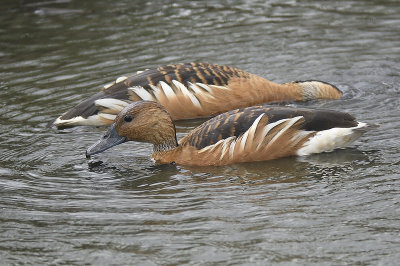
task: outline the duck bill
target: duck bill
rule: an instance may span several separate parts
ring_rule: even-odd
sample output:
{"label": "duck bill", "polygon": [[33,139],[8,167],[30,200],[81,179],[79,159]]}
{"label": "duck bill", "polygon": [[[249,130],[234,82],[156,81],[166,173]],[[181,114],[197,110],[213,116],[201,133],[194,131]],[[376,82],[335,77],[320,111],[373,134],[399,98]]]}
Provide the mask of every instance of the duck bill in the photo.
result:
{"label": "duck bill", "polygon": [[100,153],[112,147],[120,144],[126,142],[126,137],[119,136],[115,128],[115,124],[113,124],[101,139],[91,146],[86,150],[86,158],[89,159],[92,155]]}

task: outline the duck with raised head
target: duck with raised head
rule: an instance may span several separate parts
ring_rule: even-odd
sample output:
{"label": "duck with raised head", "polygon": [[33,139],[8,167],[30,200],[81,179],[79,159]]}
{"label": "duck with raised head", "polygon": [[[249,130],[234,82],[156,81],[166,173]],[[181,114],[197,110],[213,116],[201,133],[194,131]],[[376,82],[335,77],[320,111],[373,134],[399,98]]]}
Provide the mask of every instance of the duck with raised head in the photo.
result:
{"label": "duck with raised head", "polygon": [[114,146],[127,141],[149,142],[153,144],[153,152],[152,156],[157,163],[165,164],[172,163],[183,165],[222,165],[245,162],[269,160],[289,156],[299,155],[300,156],[330,151],[347,146],[368,130],[375,127],[361,122],[357,122],[355,118],[347,113],[335,111],[262,105],[233,110],[219,115],[205,122],[177,142],[175,125],[169,113],[160,104],[150,101],[139,101],[130,104],[119,113],[114,122],[104,136],[96,143],[86,150],[86,155],[89,159],[93,155],[104,151]]}
{"label": "duck with raised head", "polygon": [[85,100],[62,115],[50,124],[60,128],[84,125],[93,126],[110,125],[118,113],[131,102],[142,100],[154,101],[163,105],[170,114],[173,120],[179,120],[211,116],[231,110],[268,102],[285,101],[304,101],[318,99],[339,99],[342,94],[338,88],[328,83],[314,80],[289,82],[284,84],[278,84],[261,77],[236,68],[214,64],[192,62],[163,66],[143,71],[129,77],[120,77],[114,82],[103,87],[101,91]]}

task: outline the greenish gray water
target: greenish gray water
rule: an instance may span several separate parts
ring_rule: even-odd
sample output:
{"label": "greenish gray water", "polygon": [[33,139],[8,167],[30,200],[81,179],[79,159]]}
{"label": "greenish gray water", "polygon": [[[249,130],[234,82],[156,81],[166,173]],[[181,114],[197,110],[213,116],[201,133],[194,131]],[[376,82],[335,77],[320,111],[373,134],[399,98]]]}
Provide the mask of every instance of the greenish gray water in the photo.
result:
{"label": "greenish gray water", "polygon": [[[400,259],[400,159],[399,121],[400,113],[400,3],[396,1],[243,1],[81,1],[69,0],[47,1],[10,1],[2,1],[0,21],[0,100],[0,264],[126,264],[143,265],[166,264],[242,264],[247,265],[284,264],[322,265],[365,264],[396,265]],[[313,102],[298,105],[348,111],[362,121],[381,124],[380,129],[366,134],[349,149],[303,158],[288,158],[267,162],[203,168],[155,165],[150,159],[151,146],[140,143],[125,144],[98,156],[93,163],[85,159],[85,149],[99,138],[104,128],[77,128],[60,131],[46,128],[48,122],[117,77],[155,66],[188,61],[204,61],[235,66],[277,82],[313,79],[329,81],[345,92],[342,100]],[[179,136],[183,136],[200,121],[178,123]]]}

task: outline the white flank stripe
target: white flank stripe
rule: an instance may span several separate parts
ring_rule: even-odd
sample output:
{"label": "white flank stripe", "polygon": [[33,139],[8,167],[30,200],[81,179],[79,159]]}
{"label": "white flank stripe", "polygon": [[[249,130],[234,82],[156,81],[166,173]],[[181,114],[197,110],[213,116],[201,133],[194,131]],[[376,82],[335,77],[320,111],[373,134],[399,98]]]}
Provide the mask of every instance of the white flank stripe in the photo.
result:
{"label": "white flank stripe", "polygon": [[202,153],[207,151],[215,147],[213,146],[216,144],[209,146],[207,146],[198,151],[198,153]]}
{"label": "white flank stripe", "polygon": [[189,82],[188,83],[189,87],[195,92],[193,93],[199,94],[203,94],[203,92],[196,84]]}
{"label": "white flank stripe", "polygon": [[198,107],[201,107],[201,105],[197,98],[191,93],[190,93],[184,85],[178,81],[174,80],[172,81],[178,90],[179,89],[182,93],[182,94],[188,97],[189,97],[193,104],[194,105]]}
{"label": "white flank stripe", "polygon": [[188,94],[189,92],[185,86],[180,82],[176,80],[172,80],[172,82],[177,88],[178,89],[182,91],[182,93],[186,94],[186,90]]}
{"label": "white flank stripe", "polygon": [[95,105],[98,106],[99,106],[114,110],[118,112],[122,110],[124,107],[128,105],[128,103],[124,101],[116,99],[110,98],[106,98],[104,99],[100,99],[95,101]]}
{"label": "white flank stripe", "polygon": [[160,81],[160,83],[161,87],[164,92],[164,93],[168,99],[173,100],[171,99],[176,99],[176,97],[175,93],[171,87],[172,86],[170,86],[166,83],[164,81]]}
{"label": "white flank stripe", "polygon": [[119,83],[124,81],[128,78],[126,76],[122,76],[116,79],[116,83]]}
{"label": "white flank stripe", "polygon": [[152,89],[154,92],[154,94],[156,98],[156,99],[154,100],[159,101],[160,93],[160,89],[158,87],[151,84],[148,85],[152,88]]}
{"label": "white flank stripe", "polygon": [[210,84],[210,88],[213,88],[225,90],[231,90],[229,88],[225,86],[211,85]]}
{"label": "white flank stripe", "polygon": [[297,145],[299,141],[303,140],[303,138],[307,136],[307,135],[311,133],[311,131],[300,131],[295,135],[291,138],[292,147],[293,146]]}
{"label": "white flank stripe", "polygon": [[219,159],[222,160],[225,155],[226,154],[228,150],[227,147],[228,149],[228,143],[230,139],[231,141],[231,138],[229,138],[223,141],[225,142],[222,143],[222,147],[221,154]]}
{"label": "white flank stripe", "polygon": [[246,144],[247,138],[249,134],[249,130],[247,130],[242,136],[242,138],[240,142],[240,150],[243,151],[244,151],[245,146]]}
{"label": "white flank stripe", "polygon": [[91,116],[86,119],[80,116],[65,120],[61,120],[59,117],[54,123],[55,126],[70,125],[90,126],[100,126],[104,125],[103,121],[100,120],[98,115],[95,115]]}
{"label": "white flank stripe", "polygon": [[157,86],[150,84],[149,85],[155,93],[159,93],[160,90]]}
{"label": "white flank stripe", "polygon": [[111,82],[113,83],[109,83],[103,86],[104,89],[107,89],[115,84],[115,82]]}
{"label": "white flank stripe", "polygon": [[190,94],[189,93],[189,97],[193,104],[194,105],[200,108],[201,108],[201,103],[199,101],[194,95]]}
{"label": "white flank stripe", "polygon": [[66,125],[83,125],[83,123],[82,122],[87,120],[80,116],[69,119],[65,120],[60,119],[60,117],[56,119],[57,120],[53,123],[55,126]]}
{"label": "white flank stripe", "polygon": [[231,143],[229,150],[230,159],[231,158],[233,158],[234,154],[235,144],[236,146],[236,140],[233,140]]}
{"label": "white flank stripe", "polygon": [[257,117],[250,128],[248,129],[249,133],[249,134],[252,138],[250,139],[254,140],[254,138],[256,131],[257,128],[260,120],[261,120],[264,115],[264,113],[260,115],[258,116],[260,117]]}
{"label": "white flank stripe", "polygon": [[283,122],[288,122],[285,127],[278,132],[270,141],[267,146],[271,145],[276,140],[287,130],[295,123],[302,118],[302,116],[298,116],[290,119],[283,119]]}
{"label": "white flank stripe", "polygon": [[257,146],[256,150],[258,150],[260,148],[264,138],[266,137],[270,130],[274,128],[276,126],[286,121],[284,120],[281,120],[274,122],[266,125],[264,128],[260,139],[261,141]]}
{"label": "white flank stripe", "polygon": [[137,94],[142,100],[154,101],[154,97],[146,90],[143,87],[139,86],[133,86],[135,87],[131,87],[127,89],[130,90]]}
{"label": "white flank stripe", "polygon": [[203,83],[197,83],[195,84],[201,87],[209,92],[211,92],[211,90],[209,86]]}
{"label": "white flank stripe", "polygon": [[113,120],[115,119],[116,115],[101,113],[99,113],[98,116],[104,118],[104,119]]}
{"label": "white flank stripe", "polygon": [[[259,123],[259,122],[264,115],[265,114],[258,115],[260,116],[256,118],[251,126],[242,136],[242,138],[240,142],[240,150],[243,151],[245,150],[245,148],[247,141],[247,140],[250,135],[251,141],[250,139],[251,143],[254,139],[254,136]],[[260,144],[257,146],[258,147]],[[262,142],[262,139],[261,140]]]}
{"label": "white flank stripe", "polygon": [[[208,151],[212,151],[218,146],[224,144],[222,143],[228,140],[229,140],[229,137],[228,139],[224,139],[220,140],[216,143],[205,147],[198,151],[200,153]],[[232,138],[231,136],[230,138]]]}

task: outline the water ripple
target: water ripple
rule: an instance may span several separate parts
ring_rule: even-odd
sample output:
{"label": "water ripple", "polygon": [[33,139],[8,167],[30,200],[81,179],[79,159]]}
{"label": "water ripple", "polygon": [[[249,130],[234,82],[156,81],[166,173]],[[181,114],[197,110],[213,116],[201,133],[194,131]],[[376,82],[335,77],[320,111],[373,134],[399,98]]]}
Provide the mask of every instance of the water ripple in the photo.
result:
{"label": "water ripple", "polygon": [[[4,264],[127,264],[232,264],[395,264],[400,258],[395,251],[399,249],[399,139],[398,135],[399,77],[399,7],[396,1],[261,1],[167,1],[92,1],[57,0],[34,3],[6,1],[1,12],[0,63],[0,191],[1,226],[0,256]],[[342,100],[296,103],[291,105],[335,109],[352,113],[361,121],[381,124],[380,128],[365,135],[349,149],[314,156],[209,168],[155,165],[150,158],[151,145],[140,143],[121,145],[88,161],[85,157],[85,149],[99,138],[104,128],[79,128],[60,131],[45,128],[47,123],[115,78],[154,66],[187,61],[205,61],[236,66],[278,82],[313,79],[324,80],[335,84],[345,93]],[[203,120],[195,120],[177,123],[178,137],[182,137]]]}

